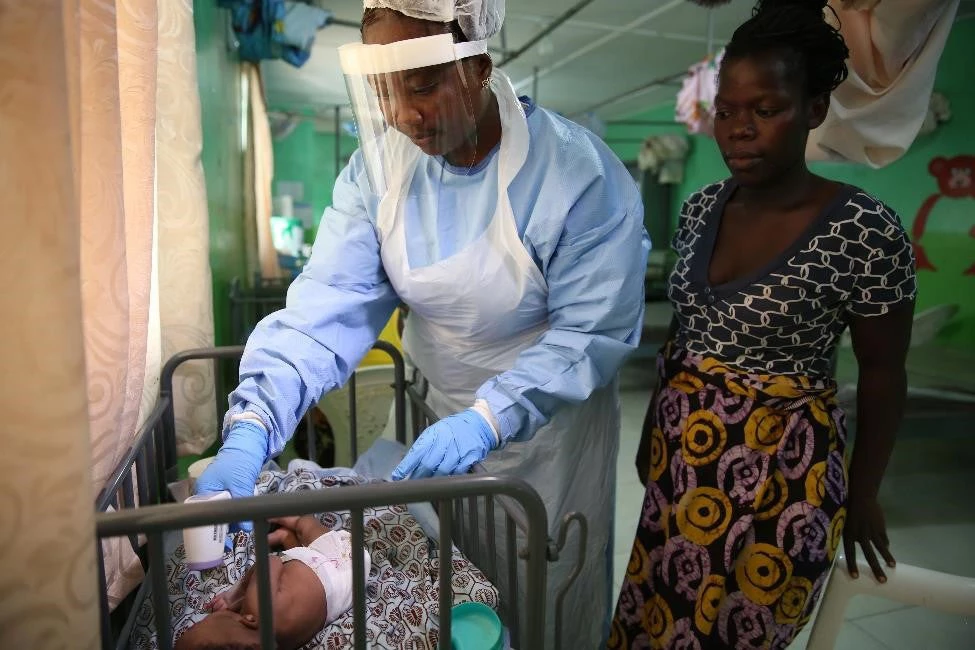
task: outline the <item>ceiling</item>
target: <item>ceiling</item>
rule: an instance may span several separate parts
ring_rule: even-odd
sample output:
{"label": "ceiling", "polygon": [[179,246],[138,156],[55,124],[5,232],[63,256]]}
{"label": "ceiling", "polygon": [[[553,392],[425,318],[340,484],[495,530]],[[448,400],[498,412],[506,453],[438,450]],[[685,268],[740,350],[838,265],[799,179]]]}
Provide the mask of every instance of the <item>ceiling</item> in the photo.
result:
{"label": "ceiling", "polygon": [[[708,45],[717,50],[727,42],[736,27],[750,16],[754,0],[735,0],[711,11],[686,0],[515,0],[508,2],[504,33],[489,42],[496,63],[510,76],[519,94],[530,94],[546,107],[580,120],[589,111],[606,121],[624,117],[672,99],[679,88],[679,75],[708,54]],[[335,47],[359,39],[358,28],[333,24],[318,32],[311,58],[299,69],[277,60],[263,63],[268,102],[272,108],[318,114],[331,121],[335,106],[345,107],[348,101]],[[357,26],[362,12],[362,0],[318,0],[314,3],[331,10],[338,21]],[[555,20],[571,9],[580,9],[511,62],[504,62],[505,56],[522,48]],[[961,0],[958,18],[975,13],[975,0]],[[350,117],[342,108],[343,119]]]}

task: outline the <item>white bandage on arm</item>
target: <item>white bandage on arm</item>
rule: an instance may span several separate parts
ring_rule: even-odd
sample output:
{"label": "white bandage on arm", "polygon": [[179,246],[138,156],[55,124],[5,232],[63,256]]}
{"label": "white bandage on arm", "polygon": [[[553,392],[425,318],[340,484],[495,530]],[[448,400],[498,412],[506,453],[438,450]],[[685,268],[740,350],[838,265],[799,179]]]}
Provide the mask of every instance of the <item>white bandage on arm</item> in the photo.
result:
{"label": "white bandage on arm", "polygon": [[477,399],[473,405],[472,409],[486,420],[494,435],[495,441],[495,447],[499,446],[501,442],[498,430],[498,424],[486,401],[482,399]]}

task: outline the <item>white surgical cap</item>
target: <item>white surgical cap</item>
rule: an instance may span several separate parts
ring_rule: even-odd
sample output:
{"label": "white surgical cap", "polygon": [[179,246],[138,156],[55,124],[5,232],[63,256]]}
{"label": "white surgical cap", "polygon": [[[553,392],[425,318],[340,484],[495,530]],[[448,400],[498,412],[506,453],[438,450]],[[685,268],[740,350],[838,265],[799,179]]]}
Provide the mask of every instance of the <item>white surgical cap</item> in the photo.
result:
{"label": "white surgical cap", "polygon": [[497,34],[504,20],[505,9],[504,0],[364,0],[364,9],[383,8],[394,10],[408,16],[418,19],[447,23],[456,20],[467,39],[471,41],[487,40]]}

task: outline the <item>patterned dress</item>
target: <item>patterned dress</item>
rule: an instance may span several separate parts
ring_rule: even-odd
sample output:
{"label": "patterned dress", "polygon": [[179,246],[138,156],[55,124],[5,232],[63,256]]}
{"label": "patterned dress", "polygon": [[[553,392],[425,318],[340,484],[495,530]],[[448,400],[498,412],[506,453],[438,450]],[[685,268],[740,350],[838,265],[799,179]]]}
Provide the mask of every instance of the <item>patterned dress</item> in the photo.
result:
{"label": "patterned dress", "polygon": [[724,206],[736,187],[728,181],[699,190],[684,204],[673,245],[679,257],[670,279],[669,295],[679,322],[679,332],[658,357],[660,384],[645,426],[651,441],[651,464],[641,517],[611,629],[609,648],[786,648],[810,617],[842,536],[846,501],[845,426],[831,374],[831,357],[849,315],[878,316],[916,295],[913,252],[896,214],[858,188],[846,186],[790,248],[761,270],[727,284],[711,286],[706,276]]}

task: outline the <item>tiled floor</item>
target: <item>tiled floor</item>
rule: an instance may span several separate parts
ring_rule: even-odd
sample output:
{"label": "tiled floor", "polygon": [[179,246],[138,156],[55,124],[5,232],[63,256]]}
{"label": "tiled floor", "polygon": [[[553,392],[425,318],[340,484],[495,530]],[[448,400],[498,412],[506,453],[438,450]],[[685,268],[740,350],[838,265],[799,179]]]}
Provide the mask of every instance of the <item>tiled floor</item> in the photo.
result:
{"label": "tiled floor", "polygon": [[[880,496],[885,509],[893,553],[899,562],[959,575],[975,576],[975,495],[971,490],[975,477],[975,412],[908,417],[902,429]],[[916,607],[906,607],[888,600],[861,596],[852,600],[846,614],[846,621],[835,647],[839,650],[975,650],[975,618],[965,618]],[[617,577],[614,592],[618,591],[625,570],[643,495],[633,464],[654,373],[641,368],[652,365],[637,361],[622,374],[622,435],[618,469],[617,512],[614,571]],[[804,648],[810,632],[809,625],[791,647],[797,650]]]}

